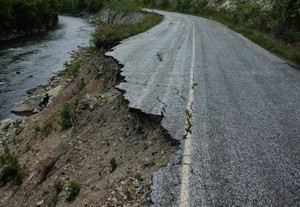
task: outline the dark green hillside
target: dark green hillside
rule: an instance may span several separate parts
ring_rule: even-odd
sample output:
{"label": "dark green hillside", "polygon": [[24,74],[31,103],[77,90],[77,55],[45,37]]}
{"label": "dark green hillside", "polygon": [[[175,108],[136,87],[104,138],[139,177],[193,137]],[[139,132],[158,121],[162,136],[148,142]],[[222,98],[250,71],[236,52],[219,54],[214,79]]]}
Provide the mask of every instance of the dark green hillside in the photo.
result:
{"label": "dark green hillside", "polygon": [[0,0],[0,29],[1,33],[8,33],[14,30],[18,31],[22,31],[26,33],[30,33],[31,31],[44,29],[46,27],[55,24],[57,21],[57,16],[60,5],[57,0]]}

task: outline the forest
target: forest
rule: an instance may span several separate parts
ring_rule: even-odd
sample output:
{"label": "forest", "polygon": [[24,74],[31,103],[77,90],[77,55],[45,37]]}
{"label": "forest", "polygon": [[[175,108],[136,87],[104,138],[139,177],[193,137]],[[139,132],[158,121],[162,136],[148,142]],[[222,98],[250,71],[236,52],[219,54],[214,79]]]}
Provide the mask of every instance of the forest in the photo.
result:
{"label": "forest", "polygon": [[59,2],[56,0],[0,0],[0,28],[1,32],[13,30],[26,31],[34,29],[40,29],[46,26],[51,25],[57,21],[57,16],[59,9]]}

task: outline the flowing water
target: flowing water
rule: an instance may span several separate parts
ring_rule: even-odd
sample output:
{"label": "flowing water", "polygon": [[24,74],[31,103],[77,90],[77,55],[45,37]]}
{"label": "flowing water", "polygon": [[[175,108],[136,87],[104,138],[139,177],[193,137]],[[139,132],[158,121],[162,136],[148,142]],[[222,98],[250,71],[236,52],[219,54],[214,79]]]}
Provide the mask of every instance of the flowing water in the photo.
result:
{"label": "flowing water", "polygon": [[63,64],[70,59],[71,53],[78,49],[78,46],[84,47],[89,45],[90,34],[93,28],[90,24],[81,18],[61,16],[59,18],[59,24],[51,30],[42,34],[34,35],[29,36],[10,41],[0,42],[0,120],[7,118],[16,118],[16,116],[10,113],[10,111],[16,103],[27,97],[26,91],[39,85],[46,84],[47,82],[54,74],[63,69]]}

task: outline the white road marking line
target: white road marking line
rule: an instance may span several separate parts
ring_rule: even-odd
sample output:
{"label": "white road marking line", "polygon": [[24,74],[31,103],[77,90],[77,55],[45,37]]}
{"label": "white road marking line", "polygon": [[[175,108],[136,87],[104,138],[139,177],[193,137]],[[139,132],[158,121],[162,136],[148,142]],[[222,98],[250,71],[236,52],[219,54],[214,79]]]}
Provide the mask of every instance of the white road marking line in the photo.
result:
{"label": "white road marking line", "polygon": [[182,176],[181,185],[180,198],[180,202],[179,206],[182,207],[187,207],[189,203],[189,181],[190,175],[191,153],[192,125],[191,126],[192,120],[192,107],[194,99],[194,81],[195,59],[195,27],[194,22],[192,22],[193,28],[192,52],[191,67],[190,78],[189,93],[187,106],[186,111],[186,139],[184,145],[183,157],[182,164],[182,173],[181,171]]}

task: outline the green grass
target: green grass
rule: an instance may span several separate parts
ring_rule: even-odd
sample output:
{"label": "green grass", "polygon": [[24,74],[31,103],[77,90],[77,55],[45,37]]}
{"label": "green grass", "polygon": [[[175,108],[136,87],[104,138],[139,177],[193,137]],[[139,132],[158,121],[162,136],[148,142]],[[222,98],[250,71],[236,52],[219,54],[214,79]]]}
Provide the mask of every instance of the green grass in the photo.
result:
{"label": "green grass", "polygon": [[117,43],[123,39],[124,39],[137,34],[145,31],[159,23],[163,20],[163,17],[159,15],[155,14],[145,14],[145,16],[139,21],[135,23],[110,24],[102,23],[99,27],[92,35],[92,40],[95,45],[99,48],[104,47],[111,46]]}
{"label": "green grass", "polygon": [[58,76],[62,77],[63,76],[71,77],[75,77],[79,71],[80,67],[80,63],[78,61],[76,62],[75,62],[67,66],[66,69],[62,70],[64,71],[59,72]]}
{"label": "green grass", "polygon": [[[272,53],[279,56],[288,61],[294,65],[300,67],[300,35],[299,37],[300,32],[299,29],[295,28],[291,25],[280,25],[282,24],[279,19],[274,18],[276,11],[273,10],[269,12],[262,12],[261,7],[259,7],[259,4],[250,5],[246,4],[241,4],[239,7],[232,11],[228,11],[223,9],[217,11],[212,8],[206,7],[195,9],[189,9],[187,8],[183,11],[173,8],[168,10],[177,12],[186,13],[214,20],[223,24],[227,26],[231,29],[243,35],[255,43],[259,45],[267,50]],[[277,28],[283,30],[282,34],[277,34]],[[261,22],[260,23],[256,22],[258,18]]]}
{"label": "green grass", "polygon": [[277,38],[269,32],[259,31],[254,25],[250,25],[242,20],[235,22],[233,17],[231,17],[235,15],[228,16],[223,12],[219,12],[212,10],[207,10],[202,13],[197,15],[212,19],[221,23],[227,26],[231,29],[240,33],[252,41],[274,54],[275,54],[287,60],[296,65],[300,66],[300,49],[295,46]]}

